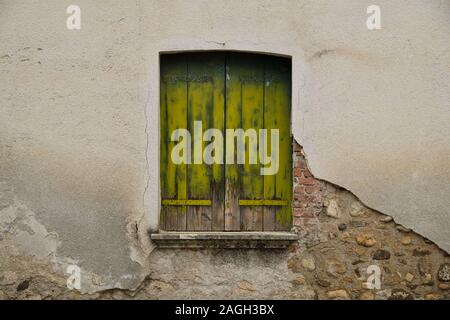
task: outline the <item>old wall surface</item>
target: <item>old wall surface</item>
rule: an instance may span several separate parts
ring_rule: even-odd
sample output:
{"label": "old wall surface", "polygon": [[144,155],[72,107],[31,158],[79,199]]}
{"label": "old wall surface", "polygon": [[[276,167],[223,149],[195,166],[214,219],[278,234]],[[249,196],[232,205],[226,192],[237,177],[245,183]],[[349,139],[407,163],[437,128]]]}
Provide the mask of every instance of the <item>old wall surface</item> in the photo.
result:
{"label": "old wall surface", "polygon": [[[129,290],[120,289],[98,290],[89,294],[81,294],[76,290],[68,290],[66,275],[56,272],[48,264],[40,263],[26,255],[19,254],[3,259],[10,253],[7,248],[1,246],[0,298],[53,299],[209,299],[355,299],[363,300],[406,299],[450,299],[450,256],[429,240],[397,224],[391,217],[367,208],[349,192],[329,183],[315,179],[308,169],[303,149],[296,143],[294,149],[294,229],[300,236],[300,240],[295,242],[286,249],[169,249],[157,248],[151,252],[146,263],[147,275],[136,288]],[[369,278],[377,272],[380,286],[373,288],[368,286],[375,283]],[[19,229],[10,225],[13,231]]]}
{"label": "old wall surface", "polygon": [[425,236],[446,251],[450,249],[449,225],[450,157],[450,89],[450,44],[449,23],[450,5],[448,1],[376,1],[382,10],[382,30],[370,31],[365,28],[367,1],[122,1],[75,1],[82,9],[82,29],[77,31],[66,30],[66,9],[73,1],[17,1],[1,0],[0,7],[0,191],[1,255],[0,271],[19,261],[50,266],[56,276],[63,277],[66,266],[75,263],[83,269],[83,292],[91,292],[111,288],[135,289],[151,273],[155,264],[169,258],[154,250],[146,232],[157,229],[159,206],[159,95],[159,53],[163,51],[192,50],[243,50],[290,55],[293,60],[293,135],[302,144],[312,175],[349,190],[371,208],[394,217],[395,221]]}

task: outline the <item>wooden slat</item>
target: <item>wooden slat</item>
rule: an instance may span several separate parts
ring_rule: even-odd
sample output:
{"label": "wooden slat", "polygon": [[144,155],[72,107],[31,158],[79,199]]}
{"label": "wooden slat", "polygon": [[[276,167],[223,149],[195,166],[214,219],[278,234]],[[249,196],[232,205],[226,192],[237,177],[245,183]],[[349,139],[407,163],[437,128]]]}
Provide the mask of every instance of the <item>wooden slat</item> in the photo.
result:
{"label": "wooden slat", "polygon": [[[210,143],[202,141],[204,132],[218,124],[221,131],[223,128],[223,101],[214,101],[224,89],[223,59],[219,60],[217,55],[212,55],[209,53],[194,53],[189,55],[188,60],[188,128],[192,135],[192,141],[193,145],[192,156],[193,163],[188,168],[188,199],[203,199],[208,198],[213,199],[213,207],[197,206],[187,208],[187,229],[195,231],[202,230],[212,230],[213,212],[216,217],[224,212],[223,211],[219,202],[223,197],[217,194],[220,193],[219,185],[223,183],[223,175],[217,167],[214,176],[213,165],[206,164],[203,160],[203,150]],[[202,132],[196,136],[195,132],[195,121],[201,121]],[[196,144],[203,147],[196,150]],[[218,110],[215,109],[217,103]],[[213,178],[217,178],[216,182]]]}
{"label": "wooden slat", "polygon": [[[292,140],[290,128],[291,102],[291,82],[290,63],[283,59],[273,57],[267,61],[266,66],[265,107],[265,128],[269,129],[279,129],[279,168],[278,173],[274,176],[269,175],[264,177],[264,181],[265,189],[264,193],[265,199],[286,199],[288,202],[286,206],[271,208],[265,208],[264,220],[265,218],[264,230],[289,230],[292,225],[292,210],[291,206],[292,190]],[[268,140],[269,152],[271,143]]]}
{"label": "wooden slat", "polygon": [[[274,116],[277,111],[276,90],[277,88],[269,80],[273,75],[273,67],[271,64],[271,59],[266,59],[265,66],[264,109],[264,128],[267,129],[268,137],[270,136],[270,130],[278,128],[278,125]],[[276,207],[265,207],[263,215],[263,231],[271,231],[275,230],[275,221]],[[264,175],[264,199],[275,199],[275,175]],[[268,139],[267,143],[268,154],[272,153],[270,140]]]}
{"label": "wooden slat", "polygon": [[189,199],[183,200],[167,199],[163,199],[165,200],[162,200],[162,205],[167,206],[211,206],[213,201],[209,200],[187,200]]}
{"label": "wooden slat", "polygon": [[[228,54],[226,61],[226,100],[225,127],[228,129],[240,128],[242,126],[241,117],[242,112],[241,93],[241,83],[239,78],[239,74],[241,66],[239,56],[235,54]],[[240,231],[240,208],[238,202],[240,195],[240,186],[241,182],[240,175],[240,166],[236,162],[236,155],[237,149],[234,144],[234,164],[227,163],[225,167],[225,231]],[[226,153],[232,152],[228,145],[232,142],[225,136]],[[226,154],[225,158],[230,155]]]}
{"label": "wooden slat", "polygon": [[[226,58],[224,53],[215,53],[213,58],[211,60],[211,74],[213,81],[213,101],[212,120],[212,127],[220,130],[224,135],[225,131],[225,78]],[[224,153],[225,141],[223,137],[223,147],[218,158],[221,158],[221,163],[216,163],[212,165],[212,180],[211,184],[212,202],[212,231],[223,231],[225,227],[225,174]]]}
{"label": "wooden slat", "polygon": [[[239,57],[240,63],[240,70],[239,74],[241,86],[241,101],[242,107],[241,111],[242,127],[244,130],[253,129],[256,135],[256,142],[258,142],[258,136],[259,130],[263,128],[264,113],[263,109],[264,101],[264,61],[262,57],[258,56],[254,57],[246,55]],[[241,188],[240,197],[247,199],[262,199],[264,190],[263,185],[263,177],[260,173],[260,164],[258,161],[258,145],[255,143],[255,149],[251,150],[250,138],[245,139],[246,144],[245,151],[245,163],[241,168]],[[263,230],[263,207],[259,206],[245,207],[240,207],[241,221],[241,231],[259,231]],[[250,152],[255,152],[256,156],[256,164],[251,164],[249,158]]]}
{"label": "wooden slat", "polygon": [[[167,110],[167,105],[166,101],[167,97],[166,89],[167,85],[164,79],[165,74],[167,69],[167,61],[165,57],[161,57],[161,61],[160,66],[161,69],[160,74],[160,178],[161,198],[168,197],[170,196],[169,192],[168,173],[168,145],[169,137],[167,119],[168,119]],[[166,219],[168,208],[161,207],[160,211],[159,228],[163,230],[167,230],[165,224],[166,226]]]}
{"label": "wooden slat", "polygon": [[290,203],[286,200],[252,200],[243,199],[239,200],[239,205],[242,206],[286,206]]}
{"label": "wooden slat", "polygon": [[[175,129],[187,127],[187,82],[182,80],[187,76],[187,66],[185,57],[176,55],[169,55],[161,57],[161,90],[160,95],[161,111],[160,115],[161,131],[161,139],[160,143],[161,147],[160,167],[161,177],[161,187],[162,199],[170,198],[174,199],[186,199],[187,194],[186,189],[186,164],[175,165],[171,159],[170,153],[176,142],[171,141],[171,134]],[[186,207],[172,207],[162,206],[161,211],[162,224],[161,227],[166,230],[186,230]]]}

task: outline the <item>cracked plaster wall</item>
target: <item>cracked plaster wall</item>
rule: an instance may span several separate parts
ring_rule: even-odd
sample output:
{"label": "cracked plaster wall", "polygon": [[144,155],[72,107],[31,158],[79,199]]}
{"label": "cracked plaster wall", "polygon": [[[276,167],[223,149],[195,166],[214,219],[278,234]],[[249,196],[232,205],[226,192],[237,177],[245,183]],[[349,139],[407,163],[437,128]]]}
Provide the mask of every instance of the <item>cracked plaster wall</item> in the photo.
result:
{"label": "cracked plaster wall", "polygon": [[[450,247],[449,227],[450,161],[450,105],[450,44],[449,23],[450,5],[448,1],[376,1],[382,8],[382,30],[369,31],[365,28],[366,8],[374,1],[173,1],[59,1],[23,1],[1,0],[0,5],[0,68],[2,75],[0,86],[0,179],[6,195],[2,222],[6,226],[13,217],[23,217],[15,235],[9,238],[11,248],[39,260],[48,252],[61,274],[65,262],[75,261],[91,277],[83,287],[88,292],[111,288],[136,288],[149,272],[147,256],[153,250],[146,231],[157,229],[159,206],[159,95],[159,53],[163,51],[194,50],[243,50],[287,55],[293,58],[293,135],[303,146],[312,172],[315,176],[346,188],[375,210],[391,215],[400,223],[415,230],[448,251]],[[82,8],[82,30],[70,31],[65,28],[66,7],[74,2]],[[23,238],[29,227],[34,232],[35,238]]]}

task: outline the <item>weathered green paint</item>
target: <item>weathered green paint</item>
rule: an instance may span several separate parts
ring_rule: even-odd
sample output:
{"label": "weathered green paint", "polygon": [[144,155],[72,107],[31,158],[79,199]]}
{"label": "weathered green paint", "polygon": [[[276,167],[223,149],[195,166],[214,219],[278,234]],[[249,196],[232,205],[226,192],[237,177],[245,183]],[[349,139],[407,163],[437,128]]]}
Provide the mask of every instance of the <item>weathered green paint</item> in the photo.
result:
{"label": "weathered green paint", "polygon": [[[187,186],[186,182],[187,168],[186,164],[175,165],[170,159],[170,152],[176,143],[170,141],[170,136],[173,131],[180,128],[187,128],[187,82],[175,81],[174,77],[187,75],[187,65],[185,57],[178,57],[173,55],[161,56],[161,99],[161,156],[160,160],[161,172],[161,187],[163,199],[187,199]],[[164,229],[169,230],[185,230],[186,226],[186,207],[166,207],[162,206],[162,212]]]}
{"label": "weathered green paint", "polygon": [[[241,116],[242,112],[241,93],[241,83],[239,79],[239,73],[241,69],[239,54],[229,54],[226,59],[226,99],[225,122],[225,127],[228,129],[242,127],[242,120]],[[236,164],[236,159],[237,149],[235,144],[234,149],[235,164],[227,164],[225,168],[225,231],[240,231],[240,208],[238,202],[240,195],[240,185],[241,181],[240,168],[241,165]],[[231,142],[226,139],[226,145]]]}
{"label": "weathered green paint", "polygon": [[[212,127],[223,131],[224,125],[224,67],[225,59],[223,54],[193,53],[188,55],[188,130],[194,134],[194,121],[201,121],[203,133]],[[219,164],[207,164],[203,162],[203,151],[210,142],[203,142],[201,135],[192,135],[193,150],[193,164],[188,166],[188,199],[212,199],[214,207],[188,207],[187,230],[223,230],[224,168]],[[201,150],[194,147],[196,143],[202,146]]]}
{"label": "weathered green paint", "polygon": [[[243,230],[285,230],[291,227],[292,170],[290,120],[290,62],[283,58],[239,53],[217,53],[193,53],[164,55],[161,60],[161,187],[162,193],[161,228],[168,230],[238,231]],[[246,157],[245,164],[206,164],[202,161],[194,162],[202,158],[202,154],[196,153],[194,144],[202,144],[202,151],[209,144],[194,135],[194,121],[202,121],[203,132],[210,128],[216,128],[223,132],[225,148],[227,143],[225,129],[256,129],[280,129],[279,156],[279,172],[273,176],[262,176],[260,172],[261,164],[249,164],[249,145],[245,149]],[[192,165],[174,165],[169,156],[175,143],[170,141],[170,135],[176,128],[187,128],[192,134]],[[235,146],[235,161],[237,151]]]}
{"label": "weathered green paint", "polygon": [[[240,85],[240,90],[236,91],[236,101],[241,104],[240,113],[234,116],[241,119],[241,127],[245,130],[254,128],[257,134],[263,127],[264,115],[264,59],[260,56],[243,55],[236,55],[236,59],[230,62],[230,68],[236,70],[230,77],[236,77]],[[241,177],[239,189],[240,198],[249,199],[263,199],[264,186],[263,188],[264,177],[260,173],[261,164],[251,164],[249,160],[250,152],[254,152],[258,155],[259,149],[251,150],[248,142],[245,149],[245,164],[237,166]],[[263,208],[256,206],[254,207],[240,207],[240,230],[247,231],[259,231],[263,230]],[[231,110],[227,109],[227,113],[237,110]]]}
{"label": "weathered green paint", "polygon": [[290,203],[286,200],[266,200],[268,199],[260,200],[246,200],[242,199],[240,200],[239,201],[239,205],[242,206],[286,206]]}
{"label": "weathered green paint", "polygon": [[210,200],[177,200],[169,199],[166,199],[162,200],[162,205],[165,206],[210,206],[212,205],[212,201]]}
{"label": "weathered green paint", "polygon": [[280,133],[279,152],[279,169],[277,174],[273,176],[265,176],[265,199],[282,199],[288,201],[288,205],[274,209],[275,217],[274,221],[275,225],[275,230],[290,230],[292,223],[292,211],[291,207],[292,191],[292,138],[290,129],[291,119],[291,67],[290,62],[280,58],[273,57],[269,63],[266,63],[265,102],[265,121],[264,125],[267,129],[278,128]]}

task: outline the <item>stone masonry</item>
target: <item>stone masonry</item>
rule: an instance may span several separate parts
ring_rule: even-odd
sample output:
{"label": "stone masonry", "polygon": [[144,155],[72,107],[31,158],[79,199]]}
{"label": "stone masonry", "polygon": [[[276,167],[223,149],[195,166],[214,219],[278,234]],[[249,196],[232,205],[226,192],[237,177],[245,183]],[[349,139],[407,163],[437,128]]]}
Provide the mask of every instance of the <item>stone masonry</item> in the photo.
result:
{"label": "stone masonry", "polygon": [[[252,250],[230,249],[154,249],[147,258],[148,274],[136,290],[112,289],[84,295],[75,290],[69,290],[66,285],[67,276],[54,268],[51,263],[22,254],[9,242],[14,233],[14,221],[0,223],[0,299],[169,299],[173,298],[188,299],[233,298],[256,299],[356,299],[364,300],[379,299],[448,299],[450,295],[450,256],[430,241],[396,223],[391,217],[367,208],[351,193],[329,183],[315,179],[310,172],[301,147],[294,141],[294,176],[293,229],[300,234],[300,240],[285,250],[273,249]],[[379,270],[380,288],[372,288],[367,283],[374,269]],[[7,200],[8,194],[4,192],[0,196],[2,203],[0,214],[6,215],[11,204]]]}

